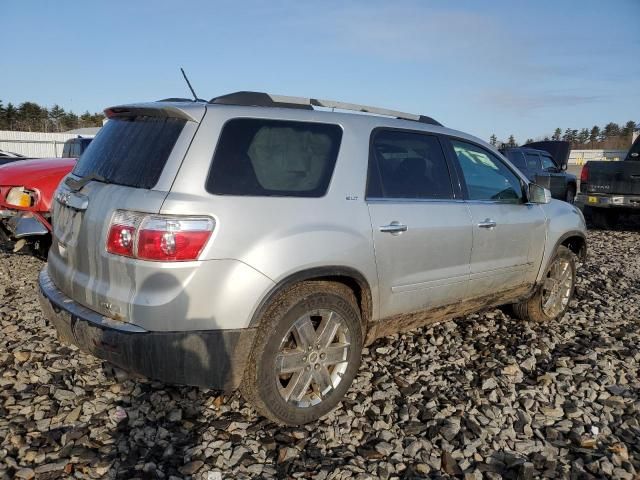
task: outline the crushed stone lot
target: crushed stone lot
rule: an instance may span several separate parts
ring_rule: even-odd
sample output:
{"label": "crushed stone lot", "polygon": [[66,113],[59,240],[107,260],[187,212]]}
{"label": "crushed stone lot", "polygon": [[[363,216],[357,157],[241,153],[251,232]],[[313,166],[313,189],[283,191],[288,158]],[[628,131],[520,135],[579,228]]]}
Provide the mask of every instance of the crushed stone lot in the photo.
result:
{"label": "crushed stone lot", "polygon": [[100,361],[58,341],[54,329],[43,320],[37,299],[37,275],[44,263],[30,256],[0,253],[0,479],[114,478],[169,479],[266,478],[369,479],[463,476],[467,478],[640,478],[640,281],[639,230],[590,231],[588,261],[580,268],[576,296],[567,315],[555,325],[525,324],[499,309],[378,341],[367,350],[358,377],[339,408],[317,423],[298,428],[281,428],[259,417],[237,394],[226,396],[189,387],[170,387],[152,382],[127,380],[120,383],[104,374]]}

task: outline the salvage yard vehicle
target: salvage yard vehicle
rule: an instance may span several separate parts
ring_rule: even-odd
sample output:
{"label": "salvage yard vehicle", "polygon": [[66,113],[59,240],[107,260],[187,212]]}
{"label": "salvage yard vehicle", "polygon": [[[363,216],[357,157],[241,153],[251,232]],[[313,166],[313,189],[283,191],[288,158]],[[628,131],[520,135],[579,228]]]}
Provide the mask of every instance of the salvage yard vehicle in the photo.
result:
{"label": "salvage yard vehicle", "polygon": [[529,180],[550,190],[553,198],[565,201],[569,203],[574,203],[577,190],[577,177],[567,172],[568,163],[570,152],[570,143],[565,141],[542,141],[529,143],[519,147],[505,149],[501,151]]}
{"label": "salvage yard vehicle", "polygon": [[59,183],[75,167],[77,159],[93,139],[89,137],[80,137],[67,140],[64,147],[65,158],[51,158],[23,160],[0,166],[0,242],[17,252],[28,245],[37,255],[46,256],[51,240],[51,206],[54,193]]}
{"label": "salvage yard vehicle", "polygon": [[70,175],[58,187],[53,213],[54,237],[46,267],[39,273],[40,299],[44,314],[56,328],[60,338],[124,370],[169,383],[240,391],[262,414],[278,423],[296,425],[314,421],[338,405],[360,367],[362,348],[380,337],[502,304],[513,304],[518,317],[535,321],[553,321],[563,316],[574,292],[577,258],[585,255],[585,227],[583,215],[572,205],[551,199],[549,191],[531,182],[494,148],[473,136],[446,128],[430,117],[324,100],[283,97],[254,92],[239,92],[204,101],[165,101],[112,107],[105,111],[109,120]]}
{"label": "salvage yard vehicle", "polygon": [[28,158],[23,155],[3,150],[0,150],[0,166],[9,163],[20,160],[24,160]]}
{"label": "salvage yard vehicle", "polygon": [[617,224],[620,214],[633,214],[640,213],[640,137],[638,137],[633,144],[624,161],[589,161],[583,167],[581,172],[580,193],[577,198],[577,202],[596,227],[603,228],[609,228]]}

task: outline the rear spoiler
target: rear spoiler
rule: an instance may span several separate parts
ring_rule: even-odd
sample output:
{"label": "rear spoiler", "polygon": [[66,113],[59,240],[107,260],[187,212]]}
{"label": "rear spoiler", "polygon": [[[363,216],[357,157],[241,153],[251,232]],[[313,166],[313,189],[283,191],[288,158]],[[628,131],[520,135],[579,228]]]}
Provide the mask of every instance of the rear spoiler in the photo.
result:
{"label": "rear spoiler", "polygon": [[161,117],[169,117],[180,118],[188,121],[199,122],[202,117],[202,113],[205,108],[202,104],[192,104],[182,108],[175,105],[154,103],[152,104],[140,104],[117,106],[108,108],[104,110],[105,116],[110,119],[120,117],[144,116]]}
{"label": "rear spoiler", "polygon": [[569,158],[571,149],[570,143],[565,141],[540,141],[538,142],[532,142],[521,146],[524,148],[530,148],[545,151],[550,154],[555,161],[562,170],[566,170],[567,168]]}

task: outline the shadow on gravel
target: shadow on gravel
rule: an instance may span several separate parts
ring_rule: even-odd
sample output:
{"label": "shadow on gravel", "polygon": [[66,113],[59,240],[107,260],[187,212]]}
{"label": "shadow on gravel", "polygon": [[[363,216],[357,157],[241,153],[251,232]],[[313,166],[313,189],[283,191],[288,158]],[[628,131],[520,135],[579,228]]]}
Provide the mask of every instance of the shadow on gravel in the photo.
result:
{"label": "shadow on gravel", "polygon": [[[177,385],[169,385],[139,378],[133,378],[120,384],[111,385],[111,391],[117,394],[111,419],[114,424],[112,435],[114,451],[110,452],[113,462],[109,473],[111,478],[126,479],[134,478],[149,479],[191,476],[200,471],[200,477],[209,480],[206,473],[213,466],[205,466],[204,446],[208,443],[204,437],[211,424],[205,423],[205,410],[224,399],[214,391]],[[218,372],[229,371],[231,355],[226,352],[225,345],[219,345],[213,351],[208,337],[195,333],[156,347],[143,343],[131,346],[134,361],[147,365],[152,357],[156,363],[149,366],[162,375],[175,378],[176,383],[190,375],[199,378],[216,377]],[[143,284],[139,291],[144,292],[161,290],[169,298],[178,293],[172,300],[172,318],[179,322],[188,316],[190,298],[173,276],[158,272],[146,280],[153,289]],[[117,381],[125,372],[115,370],[111,372]],[[184,326],[176,322],[176,331],[184,330]],[[105,343],[110,341],[107,336]]]}

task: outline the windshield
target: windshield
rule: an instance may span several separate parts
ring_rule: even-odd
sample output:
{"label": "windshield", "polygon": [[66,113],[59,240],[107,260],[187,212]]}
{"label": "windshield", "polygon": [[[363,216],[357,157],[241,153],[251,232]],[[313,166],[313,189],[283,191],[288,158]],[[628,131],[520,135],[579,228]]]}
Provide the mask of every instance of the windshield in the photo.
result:
{"label": "windshield", "polygon": [[185,120],[170,117],[135,116],[110,119],[91,142],[73,170],[74,174],[81,177],[92,175],[99,177],[110,183],[138,188],[150,189],[156,184],[171,152],[186,122]]}

